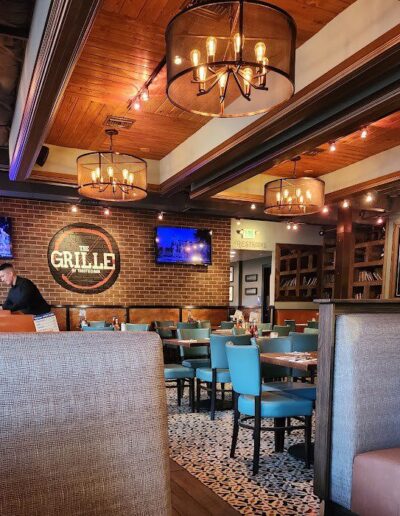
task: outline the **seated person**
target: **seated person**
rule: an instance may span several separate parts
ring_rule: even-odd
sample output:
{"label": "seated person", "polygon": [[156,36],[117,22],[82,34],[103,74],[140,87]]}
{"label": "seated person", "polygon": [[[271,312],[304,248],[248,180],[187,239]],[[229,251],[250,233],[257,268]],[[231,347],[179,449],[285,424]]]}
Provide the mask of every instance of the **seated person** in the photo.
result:
{"label": "seated person", "polygon": [[21,312],[25,314],[30,314],[37,315],[50,312],[50,306],[45,300],[36,286],[31,280],[16,275],[13,265],[9,263],[4,263],[0,265],[0,281],[10,287],[7,297],[2,306],[4,310],[9,310],[12,312]]}

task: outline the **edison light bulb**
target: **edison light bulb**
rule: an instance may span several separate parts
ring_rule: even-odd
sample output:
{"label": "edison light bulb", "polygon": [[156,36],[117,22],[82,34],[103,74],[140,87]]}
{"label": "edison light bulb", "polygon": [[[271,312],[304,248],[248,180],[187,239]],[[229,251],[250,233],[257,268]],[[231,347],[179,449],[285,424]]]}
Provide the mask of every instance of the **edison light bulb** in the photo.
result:
{"label": "edison light bulb", "polygon": [[98,178],[100,178],[100,173],[101,175],[100,168],[101,167],[97,167],[96,170],[97,179]]}
{"label": "edison light bulb", "polygon": [[205,89],[205,82],[207,75],[207,70],[205,66],[200,66],[198,70],[198,75],[200,83],[199,87],[200,91],[204,91]]}
{"label": "edison light bulb", "polygon": [[302,189],[298,188],[296,190],[296,197],[299,198],[301,194],[301,190]]}
{"label": "edison light bulb", "polygon": [[227,81],[228,76],[227,73],[222,73],[224,74],[220,75],[219,79],[220,97],[223,97],[225,92],[225,88]]}
{"label": "edison light bulb", "polygon": [[251,86],[251,82],[253,75],[253,70],[250,68],[248,67],[243,70],[244,84],[244,91],[246,96],[249,96],[250,94]]}
{"label": "edison light bulb", "polygon": [[132,185],[134,181],[134,175],[135,174],[131,173],[129,175],[129,183]]}
{"label": "edison light bulb", "polygon": [[279,191],[276,195],[276,199],[278,203],[280,203],[281,197],[281,195]]}
{"label": "edison light bulb", "polygon": [[300,204],[303,204],[304,200],[304,198],[302,194],[299,198]]}
{"label": "edison light bulb", "polygon": [[291,195],[288,199],[288,203],[291,204],[292,203],[292,199]]}
{"label": "edison light bulb", "polygon": [[147,88],[145,88],[141,94],[140,99],[145,102],[147,102],[149,99],[149,93]]}
{"label": "edison light bulb", "polygon": [[289,192],[286,188],[283,193],[283,197],[286,198],[289,196]]}
{"label": "edison light bulb", "polygon": [[113,177],[113,172],[114,174],[113,167],[109,166],[108,168],[107,166],[107,172],[110,178]]}
{"label": "edison light bulb", "polygon": [[124,168],[122,171],[124,181],[125,180],[126,181],[128,179],[129,173],[128,169]]}
{"label": "edison light bulb", "polygon": [[176,55],[174,59],[174,63],[177,65],[183,64],[182,63],[182,58],[180,56]]}
{"label": "edison light bulb", "polygon": [[96,182],[96,177],[97,179],[96,172],[95,170],[94,170],[91,172],[92,182]]}
{"label": "edison light bulb", "polygon": [[255,54],[256,59],[258,63],[263,63],[266,52],[266,45],[262,42],[258,42],[255,46],[254,48]]}
{"label": "edison light bulb", "polygon": [[197,67],[199,65],[200,61],[201,54],[199,50],[195,49],[190,52],[190,58],[193,66]]}
{"label": "edison light bulb", "polygon": [[241,33],[236,33],[233,38],[234,48],[235,55],[235,59],[238,59],[242,45],[242,38],[240,34]]}
{"label": "edison light bulb", "polygon": [[311,200],[312,196],[311,192],[308,190],[306,192],[306,196],[308,200]]}
{"label": "edison light bulb", "polygon": [[211,36],[207,38],[206,43],[207,55],[208,61],[214,61],[216,53],[217,41],[218,40],[214,37]]}

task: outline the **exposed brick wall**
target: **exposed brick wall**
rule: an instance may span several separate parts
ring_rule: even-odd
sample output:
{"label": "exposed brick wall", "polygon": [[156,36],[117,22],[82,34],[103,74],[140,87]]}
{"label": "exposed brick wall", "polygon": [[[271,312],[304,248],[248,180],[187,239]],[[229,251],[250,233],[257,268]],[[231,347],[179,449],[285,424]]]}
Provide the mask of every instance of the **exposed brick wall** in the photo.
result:
{"label": "exposed brick wall", "polygon": [[[161,224],[157,219],[157,213],[153,211],[135,211],[127,209],[112,209],[110,217],[105,217],[99,207],[80,207],[77,214],[71,213],[69,204],[15,199],[0,199],[0,216],[11,216],[13,229],[12,239],[15,258],[13,262],[18,274],[30,278],[39,288],[47,301],[53,304],[131,304],[144,305],[189,304],[215,306],[228,304],[230,231],[230,220],[216,217],[197,217],[178,214],[166,214],[162,224],[206,228],[213,229],[213,265],[208,267],[184,265],[156,265],[154,254],[154,227]],[[117,280],[111,288],[97,295],[80,294],[67,291],[55,282],[48,268],[47,253],[48,244],[55,233],[65,226],[77,222],[94,223],[104,228],[113,236],[119,247],[121,258],[121,271]],[[7,292],[7,287],[0,285],[0,299],[3,300]]]}

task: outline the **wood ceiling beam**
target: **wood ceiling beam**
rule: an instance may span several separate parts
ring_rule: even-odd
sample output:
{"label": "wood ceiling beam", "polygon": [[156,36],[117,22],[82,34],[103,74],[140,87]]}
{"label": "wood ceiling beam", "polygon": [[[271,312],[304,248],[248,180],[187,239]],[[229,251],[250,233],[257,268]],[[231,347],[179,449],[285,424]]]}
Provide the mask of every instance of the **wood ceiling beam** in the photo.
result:
{"label": "wood ceiling beam", "polygon": [[27,94],[16,142],[10,162],[10,179],[21,181],[28,178],[43,144],[48,131],[51,126],[61,98],[90,30],[102,0],[54,0],[51,4],[32,75],[32,79]]}
{"label": "wood ceiling beam", "polygon": [[400,32],[397,26],[302,90],[283,106],[278,107],[255,122],[162,184],[161,191],[167,195],[191,186],[191,198],[199,198],[208,197],[228,188],[304,151],[358,129],[362,125],[392,113],[400,108],[400,73],[398,69],[400,54]]}

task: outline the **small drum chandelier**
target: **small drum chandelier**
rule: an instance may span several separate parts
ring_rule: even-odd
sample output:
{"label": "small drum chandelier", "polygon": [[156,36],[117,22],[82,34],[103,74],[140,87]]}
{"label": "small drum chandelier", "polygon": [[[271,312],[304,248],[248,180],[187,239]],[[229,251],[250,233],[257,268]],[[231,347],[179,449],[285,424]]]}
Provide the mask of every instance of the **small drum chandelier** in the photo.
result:
{"label": "small drum chandelier", "polygon": [[79,194],[85,197],[110,202],[116,201],[120,202],[141,200],[147,196],[147,166],[146,161],[138,157],[128,154],[113,151],[113,137],[119,132],[113,129],[108,129],[104,132],[110,137],[110,147],[109,151],[103,152],[93,152],[81,155],[77,159],[78,187]]}
{"label": "small drum chandelier", "polygon": [[298,216],[311,214],[320,211],[324,205],[324,198],[325,182],[317,178],[307,177],[296,178],[296,164],[300,157],[293,158],[294,165],[293,176],[290,178],[284,178],[271,181],[265,184],[264,189],[264,212],[269,215],[286,216]]}
{"label": "small drum chandelier", "polygon": [[289,99],[294,92],[296,25],[291,16],[283,10],[260,0],[195,0],[171,20],[166,30],[167,64],[167,95],[172,103],[183,110],[202,115],[214,117],[236,117],[260,114]]}

